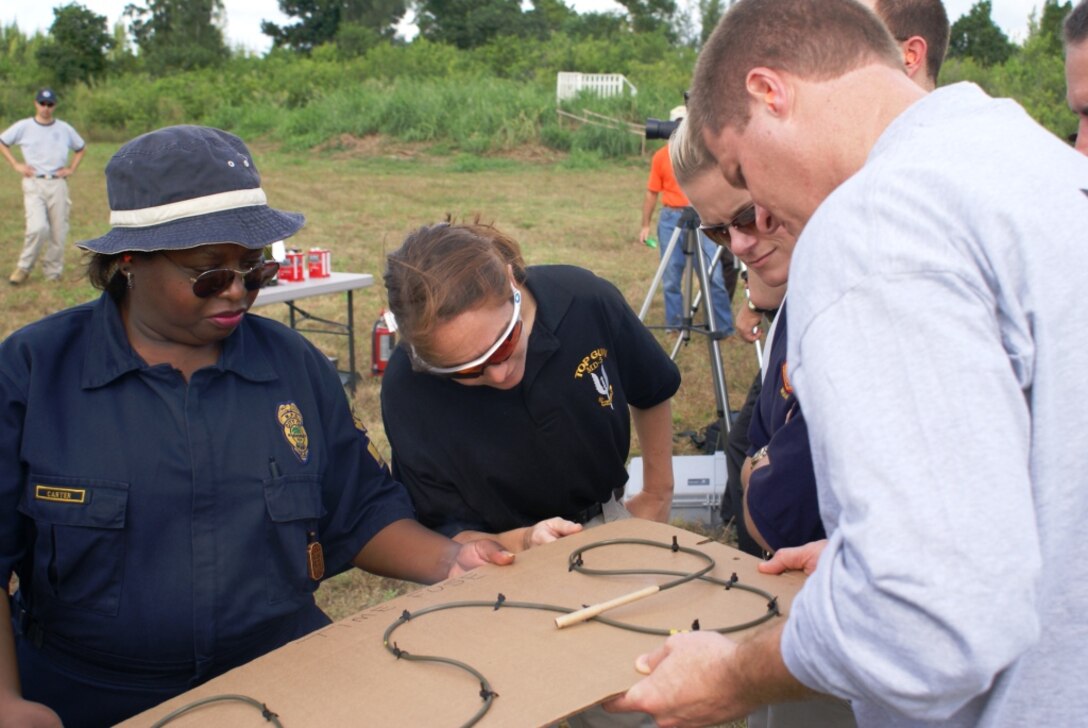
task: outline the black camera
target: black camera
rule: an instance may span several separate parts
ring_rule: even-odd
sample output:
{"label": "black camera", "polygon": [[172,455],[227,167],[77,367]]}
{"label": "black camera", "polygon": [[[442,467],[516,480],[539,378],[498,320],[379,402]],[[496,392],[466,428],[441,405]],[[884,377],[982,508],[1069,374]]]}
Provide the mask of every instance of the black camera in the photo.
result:
{"label": "black camera", "polygon": [[660,119],[651,118],[647,118],[645,129],[645,138],[649,140],[656,139],[669,139],[678,126],[681,121],[668,121]]}

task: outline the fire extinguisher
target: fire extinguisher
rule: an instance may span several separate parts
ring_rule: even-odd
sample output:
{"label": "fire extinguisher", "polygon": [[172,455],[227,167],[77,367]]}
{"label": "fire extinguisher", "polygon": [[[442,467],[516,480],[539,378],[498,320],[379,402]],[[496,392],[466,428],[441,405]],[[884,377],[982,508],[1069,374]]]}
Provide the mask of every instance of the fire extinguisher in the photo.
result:
{"label": "fire extinguisher", "polygon": [[396,343],[395,326],[388,320],[393,316],[382,310],[375,322],[372,331],[372,365],[371,370],[372,376],[379,376],[384,373]]}

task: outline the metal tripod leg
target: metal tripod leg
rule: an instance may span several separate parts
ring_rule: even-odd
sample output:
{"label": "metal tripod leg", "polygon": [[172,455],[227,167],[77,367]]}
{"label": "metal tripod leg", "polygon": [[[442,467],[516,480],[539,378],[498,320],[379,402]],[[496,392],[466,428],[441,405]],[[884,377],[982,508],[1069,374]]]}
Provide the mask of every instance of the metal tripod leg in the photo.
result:
{"label": "metal tripod leg", "polygon": [[[690,340],[691,330],[707,336],[709,357],[718,415],[721,422],[721,433],[728,434],[731,426],[723,361],[718,343],[719,337],[711,301],[710,275],[722,256],[721,249],[716,253],[709,267],[699,241],[696,227],[697,219],[691,210],[691,219],[685,216],[674,229],[663,254],[639,313],[639,319],[644,322],[667,266],[677,246],[683,240],[685,263],[682,279],[683,318],[681,324],[680,333],[669,357],[676,360],[680,346]],[[700,304],[703,308],[706,324],[705,330],[694,325],[694,318]],[[694,274],[698,270],[699,293],[692,299]]]}
{"label": "metal tripod leg", "polygon": [[[728,397],[723,362],[719,345],[714,310],[710,297],[711,285],[704,253],[695,231],[687,231],[693,238],[701,291],[703,295],[703,310],[709,332],[707,342],[718,414],[722,424],[720,432],[727,435],[730,431],[731,425],[729,414]],[[719,249],[716,259],[720,257]]]}
{"label": "metal tripod leg", "polygon": [[658,287],[660,285],[664,272],[680,238],[682,229],[679,225],[673,229],[673,233],[665,249],[648,291],[638,315],[639,320],[644,322]]}

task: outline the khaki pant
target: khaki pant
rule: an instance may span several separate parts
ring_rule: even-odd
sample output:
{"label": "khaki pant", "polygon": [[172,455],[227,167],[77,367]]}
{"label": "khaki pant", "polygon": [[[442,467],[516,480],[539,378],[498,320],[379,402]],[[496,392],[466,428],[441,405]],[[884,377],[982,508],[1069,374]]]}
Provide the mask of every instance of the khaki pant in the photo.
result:
{"label": "khaki pant", "polygon": [[43,275],[49,279],[55,279],[61,276],[63,269],[64,255],[69,225],[68,221],[70,204],[66,179],[24,178],[22,181],[26,221],[26,232],[24,245],[17,264],[19,268],[29,272],[41,255]]}

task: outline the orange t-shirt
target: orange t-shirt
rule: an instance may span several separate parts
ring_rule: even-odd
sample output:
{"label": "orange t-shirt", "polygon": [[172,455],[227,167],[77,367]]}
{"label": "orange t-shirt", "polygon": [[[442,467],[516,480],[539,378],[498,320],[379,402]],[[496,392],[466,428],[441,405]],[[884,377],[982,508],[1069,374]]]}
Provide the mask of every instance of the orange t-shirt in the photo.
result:
{"label": "orange t-shirt", "polygon": [[676,181],[673,172],[667,144],[655,152],[652,158],[651,169],[647,185],[649,191],[662,194],[662,201],[664,205],[671,207],[685,207],[689,205],[689,201]]}

